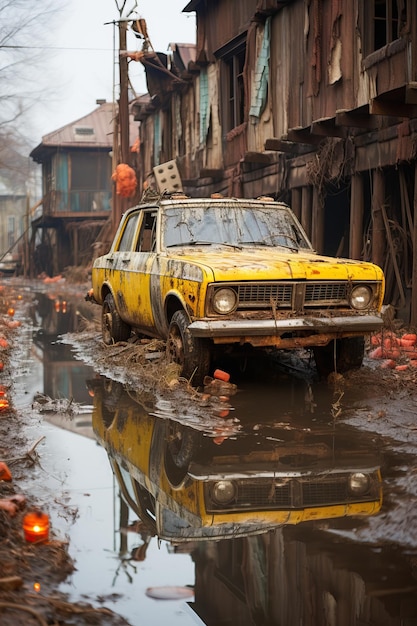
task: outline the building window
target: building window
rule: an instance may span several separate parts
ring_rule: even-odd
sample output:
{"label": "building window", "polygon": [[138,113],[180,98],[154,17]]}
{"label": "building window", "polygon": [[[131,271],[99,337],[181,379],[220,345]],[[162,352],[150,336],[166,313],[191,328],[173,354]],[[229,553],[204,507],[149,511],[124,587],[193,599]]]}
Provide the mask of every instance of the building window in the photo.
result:
{"label": "building window", "polygon": [[245,60],[246,47],[245,38],[238,41],[216,53],[222,61],[221,90],[223,102],[223,128],[226,133],[244,122],[244,83],[243,72]]}
{"label": "building window", "polygon": [[368,32],[369,39],[367,47],[367,54],[380,49],[401,37],[407,22],[407,0],[375,0],[371,1],[365,0],[364,4],[365,12],[364,19],[364,32]]}

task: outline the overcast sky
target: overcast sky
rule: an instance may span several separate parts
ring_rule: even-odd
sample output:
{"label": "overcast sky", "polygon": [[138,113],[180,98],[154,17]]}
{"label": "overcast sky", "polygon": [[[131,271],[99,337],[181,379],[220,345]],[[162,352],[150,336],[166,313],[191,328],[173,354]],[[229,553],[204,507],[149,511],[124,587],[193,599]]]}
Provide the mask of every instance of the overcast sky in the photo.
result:
{"label": "overcast sky", "polygon": [[[54,84],[53,94],[33,111],[34,133],[35,144],[40,143],[42,136],[78,119],[92,111],[96,106],[97,98],[112,101],[113,97],[118,98],[118,27],[112,24],[119,16],[115,0],[68,0],[67,7],[63,12],[58,27],[49,33],[48,49],[45,58],[45,68]],[[182,9],[188,4],[187,0],[137,0],[137,14],[146,19],[149,36],[153,47],[156,51],[166,52],[170,42],[183,43],[195,43],[195,13],[183,13]],[[138,61],[129,63],[130,79],[137,94],[146,92],[146,85],[143,67]],[[128,40],[128,49],[140,50],[143,42],[129,33]],[[134,7],[134,0],[127,0],[126,7]]]}

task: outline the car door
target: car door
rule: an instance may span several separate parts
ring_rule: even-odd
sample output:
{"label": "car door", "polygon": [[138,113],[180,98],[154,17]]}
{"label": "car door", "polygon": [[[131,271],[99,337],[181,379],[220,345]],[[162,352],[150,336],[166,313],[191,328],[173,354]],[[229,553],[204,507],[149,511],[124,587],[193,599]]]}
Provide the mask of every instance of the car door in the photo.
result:
{"label": "car door", "polygon": [[123,312],[122,316],[125,321],[132,326],[147,333],[153,334],[155,325],[152,312],[150,288],[152,269],[156,255],[156,225],[157,209],[142,209],[137,213],[138,219],[137,227],[134,231],[134,235],[130,241],[128,250],[119,250],[119,259],[120,271],[123,278],[120,282],[120,292],[118,296],[120,303],[120,307]]}

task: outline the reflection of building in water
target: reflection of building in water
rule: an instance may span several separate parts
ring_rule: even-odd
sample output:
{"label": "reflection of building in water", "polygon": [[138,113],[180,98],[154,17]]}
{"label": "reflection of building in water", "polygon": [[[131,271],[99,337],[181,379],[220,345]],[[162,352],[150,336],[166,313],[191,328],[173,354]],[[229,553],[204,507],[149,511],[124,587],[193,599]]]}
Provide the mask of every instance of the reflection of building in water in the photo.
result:
{"label": "reflection of building in water", "polygon": [[196,573],[194,610],[208,626],[221,624],[258,625],[280,625],[329,626],[415,624],[417,619],[417,573],[411,556],[404,556],[397,550],[381,546],[377,548],[364,544],[344,542],[328,533],[318,531],[309,524],[302,527],[287,527],[256,536],[224,541],[200,543],[193,551]]}
{"label": "reflection of building in water", "polygon": [[[32,314],[33,323],[37,328],[33,340],[32,349],[35,357],[42,369],[43,382],[42,387],[36,389],[37,397],[33,398],[46,419],[57,426],[89,437],[93,437],[91,425],[91,399],[86,381],[94,375],[93,368],[74,358],[74,354],[70,345],[60,343],[60,335],[76,330],[78,322],[77,308],[69,301],[64,300],[62,296],[38,293],[36,305],[33,309]],[[40,398],[43,394],[45,402],[51,399],[50,408],[45,404],[41,406]]]}
{"label": "reflection of building in water", "polygon": [[39,291],[36,295],[36,306],[33,307],[32,316],[34,324],[39,327],[37,335],[46,336],[50,338],[70,332],[76,331],[79,323],[79,317],[77,313],[77,307],[65,294],[65,286],[61,286],[61,290],[57,288],[56,292],[49,292],[43,293]]}
{"label": "reflection of building in water", "polygon": [[43,365],[43,393],[49,397],[55,399],[67,399],[75,404],[87,404],[91,405],[91,398],[89,394],[86,382],[92,375],[92,368],[75,359],[70,346],[58,343],[50,343],[50,338],[45,339],[37,337],[34,342],[34,348],[37,358]]}

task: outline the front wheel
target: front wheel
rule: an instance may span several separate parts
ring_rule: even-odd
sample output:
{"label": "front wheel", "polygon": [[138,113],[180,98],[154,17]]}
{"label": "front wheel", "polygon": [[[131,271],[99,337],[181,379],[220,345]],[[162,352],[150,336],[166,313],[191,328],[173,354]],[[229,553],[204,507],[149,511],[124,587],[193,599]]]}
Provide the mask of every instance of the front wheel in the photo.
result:
{"label": "front wheel", "polygon": [[211,354],[209,341],[202,339],[193,337],[188,329],[189,321],[186,313],[182,310],[178,310],[173,315],[169,327],[166,351],[169,362],[174,362],[180,365],[180,375],[198,385],[202,383],[203,379],[209,372]]}
{"label": "front wheel", "polygon": [[109,293],[105,298],[102,307],[102,335],[104,343],[108,345],[122,341],[126,341],[130,337],[131,331],[130,327],[122,320],[116,309],[115,303],[112,295]]}
{"label": "front wheel", "polygon": [[325,377],[333,372],[344,373],[350,370],[360,368],[363,361],[365,346],[365,341],[363,336],[332,340],[328,345],[321,347],[314,347],[313,351],[317,369],[319,375]]}

